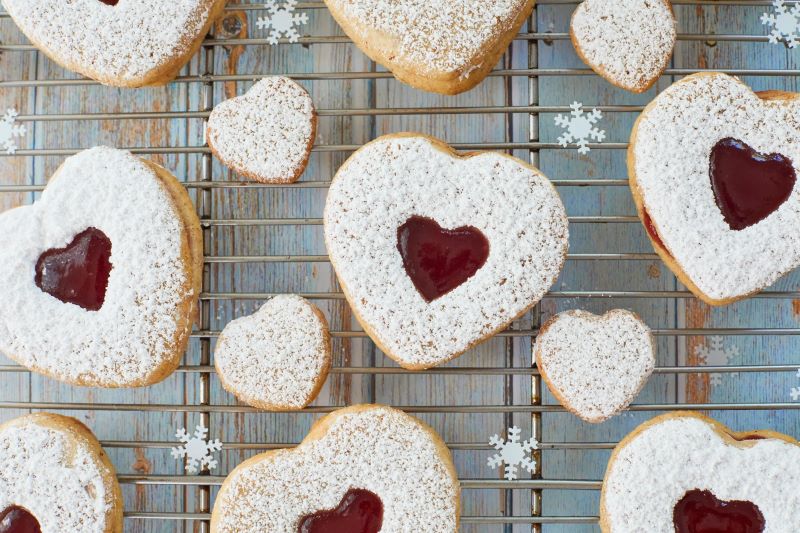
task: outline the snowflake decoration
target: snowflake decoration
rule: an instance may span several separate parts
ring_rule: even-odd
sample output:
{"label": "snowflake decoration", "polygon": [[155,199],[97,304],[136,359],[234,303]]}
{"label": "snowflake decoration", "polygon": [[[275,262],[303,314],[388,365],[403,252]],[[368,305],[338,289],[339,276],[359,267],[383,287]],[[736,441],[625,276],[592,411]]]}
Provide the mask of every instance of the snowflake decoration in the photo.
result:
{"label": "snowflake decoration", "polygon": [[521,428],[514,426],[508,430],[508,440],[504,441],[498,435],[494,435],[488,443],[500,452],[488,458],[488,466],[495,469],[503,463],[505,463],[505,477],[508,481],[517,479],[517,467],[521,466],[530,473],[534,470],[536,463],[532,458],[527,457],[527,454],[534,450],[538,449],[538,442],[533,438],[520,443],[520,438]]}
{"label": "snowflake decoration", "polygon": [[173,458],[186,458],[186,471],[191,474],[196,474],[201,469],[206,467],[210,469],[216,468],[217,462],[212,456],[213,453],[222,449],[222,443],[218,440],[207,440],[208,434],[208,429],[201,425],[197,425],[193,436],[189,435],[184,428],[179,429],[176,433],[175,437],[184,444],[179,447],[174,447],[171,451]]}
{"label": "snowflake decoration", "polygon": [[595,126],[602,117],[602,112],[594,107],[590,113],[584,112],[582,103],[575,102],[570,106],[572,110],[570,115],[559,115],[555,117],[555,124],[566,130],[558,139],[558,143],[563,147],[567,147],[571,143],[576,143],[579,154],[587,154],[590,150],[588,143],[590,139],[601,143],[605,138],[606,132],[600,129]]}
{"label": "snowflake decoration", "polygon": [[286,0],[279,4],[278,0],[271,0],[264,4],[270,15],[257,18],[257,25],[259,29],[270,29],[267,41],[272,45],[278,44],[280,36],[285,36],[290,43],[297,43],[300,36],[297,29],[300,25],[307,24],[308,20],[308,15],[304,13],[301,14],[295,13],[297,0]]}
{"label": "snowflake decoration", "polygon": [[769,36],[769,43],[775,43],[783,42],[790,48],[795,48],[800,42],[800,6],[796,5],[790,8],[786,6],[786,2],[782,0],[773,0],[774,13],[764,13],[761,18],[762,24],[767,25],[771,27],[771,32]]}
{"label": "snowflake decoration", "polygon": [[[792,387],[790,391],[790,396],[794,402],[800,400],[800,387]],[[796,375],[797,378],[800,378],[800,369],[798,369]]]}
{"label": "snowflake decoration", "polygon": [[[733,357],[738,356],[739,352],[738,348],[734,347],[725,348],[723,338],[719,336],[713,336],[709,338],[707,346],[698,346],[694,352],[699,364],[707,366],[724,366],[729,364]],[[710,378],[711,384],[717,386],[721,384],[723,376],[721,373],[711,373]],[[733,378],[737,373],[730,373]]]}
{"label": "snowflake decoration", "polygon": [[0,119],[0,149],[5,150],[7,154],[14,154],[18,148],[15,139],[25,135],[26,129],[24,125],[15,124],[19,113],[14,109],[8,109],[4,115]]}

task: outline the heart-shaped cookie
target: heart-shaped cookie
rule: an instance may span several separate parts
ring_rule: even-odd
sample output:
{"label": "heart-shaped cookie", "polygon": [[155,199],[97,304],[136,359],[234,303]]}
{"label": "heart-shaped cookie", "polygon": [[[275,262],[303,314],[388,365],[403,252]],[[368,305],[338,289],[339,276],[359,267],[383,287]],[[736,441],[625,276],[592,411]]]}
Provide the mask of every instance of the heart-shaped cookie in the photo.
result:
{"label": "heart-shaped cookie", "polygon": [[[227,477],[216,499],[211,524],[212,533],[268,532],[273,533],[329,533],[333,531],[397,533],[414,532],[437,533],[455,533],[458,529],[460,505],[458,480],[448,448],[431,428],[403,412],[384,406],[362,405],[339,410],[318,421],[298,448],[267,452],[245,461]],[[358,509],[361,516],[351,516],[347,510]]]}
{"label": "heart-shaped cookie", "polygon": [[679,412],[655,418],[636,429],[617,446],[609,462],[601,494],[601,527],[604,533],[696,533],[700,532],[785,533],[796,531],[800,521],[800,496],[795,488],[800,469],[800,443],[787,436],[768,431],[735,433],[718,423],[697,413]]}
{"label": "heart-shaped cookie", "polygon": [[140,386],[160,381],[176,368],[187,344],[201,287],[202,237],[199,221],[185,188],[165,169],[120,150],[100,146],[68,158],[51,179],[40,200],[33,205],[16,208],[0,215],[0,279],[4,280],[3,297],[0,301],[0,351],[28,368],[72,384],[109,387]]}
{"label": "heart-shaped cookie", "polygon": [[370,58],[390,69],[397,79],[419,89],[445,94],[456,94],[469,90],[481,82],[497,63],[533,9],[535,0],[325,0],[330,12],[346,33]]}
{"label": "heart-shaped cookie", "polygon": [[800,264],[800,194],[796,186],[796,174],[800,159],[800,101],[795,94],[773,92],[756,94],[737,79],[721,73],[704,73],[687,77],[660,94],[645,110],[634,127],[628,154],[628,164],[631,187],[638,211],[657,252],[685,285],[706,302],[713,305],[727,304],[762,290]]}
{"label": "heart-shaped cookie", "polygon": [[200,46],[212,23],[223,11],[226,0],[58,0],[3,0],[5,8],[28,39],[60,65],[107,85],[122,87],[136,87],[165,84],[174,78]]}
{"label": "heart-shaped cookie", "polygon": [[571,37],[576,51],[583,61],[597,73],[615,86],[638,93],[648,90],[658,79],[667,66],[672,55],[676,40],[676,23],[669,0],[583,0],[576,9],[571,20]]}
{"label": "heart-shaped cookie", "polygon": [[255,84],[246,94],[223,102],[214,108],[207,125],[207,137],[210,148],[224,164],[241,175],[263,183],[291,183],[297,180],[306,168],[316,135],[317,115],[311,98],[304,88],[287,77],[268,77]]}
{"label": "heart-shaped cookie", "polygon": [[416,133],[384,136],[358,150],[337,172],[329,192],[324,217],[326,246],[344,292],[362,326],[383,351],[407,369],[424,369],[446,362],[499,331],[539,301],[559,275],[568,247],[568,222],[562,202],[551,183],[538,170],[517,159],[498,153],[474,153],[460,156],[442,142]]}
{"label": "heart-shaped cookie", "polygon": [[593,423],[603,422],[626,408],[645,385],[655,366],[655,343],[650,329],[637,315],[628,311],[616,309],[599,316],[582,310],[568,311],[554,316],[542,327],[536,340],[535,351],[537,367],[552,393],[564,407],[584,420]]}
{"label": "heart-shaped cookie", "polygon": [[327,321],[320,310],[301,297],[290,295],[282,295],[269,300],[253,315],[232,321],[222,331],[215,350],[215,364],[219,378],[224,388],[249,405],[268,410],[300,409],[312,402],[319,392],[329,371],[331,360],[331,347]]}

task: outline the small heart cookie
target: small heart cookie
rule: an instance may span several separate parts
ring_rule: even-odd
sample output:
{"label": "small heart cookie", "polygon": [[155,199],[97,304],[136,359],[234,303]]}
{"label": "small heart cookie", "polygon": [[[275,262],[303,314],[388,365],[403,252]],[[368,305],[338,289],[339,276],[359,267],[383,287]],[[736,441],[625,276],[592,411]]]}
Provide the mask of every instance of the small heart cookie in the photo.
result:
{"label": "small heart cookie", "polygon": [[616,309],[599,316],[582,310],[567,311],[552,318],[542,327],[536,340],[535,351],[537,367],[552,393],[565,408],[587,422],[596,423],[603,422],[625,409],[642,389],[655,368],[655,344],[650,330],[637,315],[628,311]]}
{"label": "small heart cookie", "polygon": [[664,261],[697,296],[713,306],[727,304],[760,291],[800,264],[800,194],[796,186],[797,169],[800,164],[800,100],[796,94],[771,92],[757,94],[737,79],[721,73],[703,73],[684,78],[663,92],[643,111],[634,128],[628,153],[628,164],[631,187],[640,217],[655,248]]}
{"label": "small heart cookie", "polygon": [[38,202],[0,214],[0,279],[4,279],[4,290],[0,305],[0,351],[30,369],[69,383],[88,386],[127,387],[148,385],[166,378],[177,366],[188,341],[199,298],[203,260],[201,226],[186,189],[165,169],[120,150],[100,146],[68,158],[52,177]]}
{"label": "small heart cookie", "polygon": [[271,299],[253,315],[232,321],[223,330],[217,342],[215,353],[215,364],[222,386],[243,402],[261,409],[270,410],[301,409],[313,401],[325,381],[331,364],[331,348],[327,322],[321,311],[301,297],[290,295],[282,295]]}
{"label": "small heart cookie", "polygon": [[326,246],[343,290],[359,321],[382,351],[407,369],[423,369],[442,364],[500,331],[540,300],[561,272],[568,246],[568,222],[562,202],[549,180],[534,167],[504,154],[487,152],[459,155],[443,142],[414,133],[383,136],[361,148],[338,171],[329,190],[324,216]]}
{"label": "small heart cookie", "polygon": [[5,8],[28,39],[53,60],[66,68],[108,85],[120,87],[138,87],[165,84],[173,79],[199,48],[212,23],[224,10],[226,0],[63,0],[3,0]]}
{"label": "small heart cookie", "polygon": [[9,533],[70,532],[93,533],[123,533],[123,499],[114,468],[95,437],[88,428],[73,418],[47,413],[36,413],[16,418],[0,426],[0,447],[3,451],[4,466],[0,481],[0,530]]}
{"label": "small heart cookie", "polygon": [[324,0],[332,15],[348,35],[370,58],[391,70],[397,79],[419,89],[445,94],[457,94],[468,90],[479,84],[497,63],[524,22],[533,11],[534,0]]}
{"label": "small heart cookie", "polygon": [[294,183],[306,168],[316,135],[317,115],[311,98],[304,88],[287,77],[268,77],[255,84],[245,95],[230,99],[216,106],[210,116],[207,127],[207,137],[210,148],[224,164],[239,174],[263,183]]}
{"label": "small heart cookie", "polygon": [[676,22],[669,0],[585,0],[576,8],[571,21],[571,38],[577,52],[583,61],[597,73],[615,86],[637,93],[645,92],[655,83],[666,68],[672,55],[676,40]]}
{"label": "small heart cookie", "polygon": [[403,533],[407,532],[454,533],[458,530],[460,504],[458,479],[448,448],[430,427],[410,416],[389,406],[361,405],[339,410],[318,421],[299,447],[260,454],[242,463],[227,477],[216,499],[211,524],[211,533],[295,533],[299,531],[317,533],[337,531],[375,533]]}
{"label": "small heart cookie", "polygon": [[601,528],[604,533],[694,533],[698,532],[791,533],[800,526],[800,495],[796,489],[796,481],[800,472],[800,443],[787,436],[769,431],[737,433],[698,413],[678,412],[655,418],[636,429],[616,447],[609,462],[601,494]]}

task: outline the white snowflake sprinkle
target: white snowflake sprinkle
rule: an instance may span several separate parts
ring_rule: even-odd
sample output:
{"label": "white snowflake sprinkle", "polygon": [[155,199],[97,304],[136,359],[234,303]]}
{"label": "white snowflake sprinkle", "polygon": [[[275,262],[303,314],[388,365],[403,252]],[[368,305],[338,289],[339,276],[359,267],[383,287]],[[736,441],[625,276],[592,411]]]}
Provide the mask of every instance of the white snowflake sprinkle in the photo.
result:
{"label": "white snowflake sprinkle", "polygon": [[494,435],[488,443],[500,452],[488,458],[488,466],[495,469],[505,462],[505,479],[510,480],[517,479],[517,470],[519,465],[529,472],[533,471],[536,465],[536,461],[526,455],[531,452],[538,449],[538,442],[532,438],[520,443],[520,438],[521,428],[514,426],[508,430],[508,440],[504,441],[498,435]]}
{"label": "white snowflake sprinkle", "polygon": [[793,48],[798,45],[800,37],[800,7],[796,4],[790,8],[786,4],[784,0],[773,0],[774,13],[764,13],[761,18],[762,24],[772,27],[769,37],[769,43],[777,43],[784,42],[789,48]]}
{"label": "white snowflake sprinkle", "polygon": [[26,134],[26,129],[24,125],[15,124],[19,113],[14,109],[8,109],[0,120],[0,149],[5,150],[7,154],[15,154],[18,148],[15,139],[21,137]]}
{"label": "white snowflake sprinkle", "polygon": [[184,428],[179,429],[176,433],[175,437],[183,443],[182,446],[172,448],[171,452],[173,457],[177,459],[182,458],[186,458],[186,471],[191,474],[197,474],[201,468],[215,469],[217,465],[217,461],[213,459],[212,454],[222,449],[222,443],[218,440],[207,440],[208,434],[208,429],[201,425],[197,425],[193,436],[189,435]]}
{"label": "white snowflake sprinkle", "polygon": [[257,18],[257,25],[259,29],[266,29],[270,30],[268,37],[268,43],[273,45],[278,44],[280,36],[287,38],[290,43],[297,43],[300,36],[297,29],[300,25],[308,24],[308,15],[304,13],[300,14],[296,13],[297,0],[286,0],[280,3],[276,0],[271,0],[265,3],[265,7],[268,11],[270,15]]}
{"label": "white snowflake sprinkle", "polygon": [[790,391],[790,395],[793,401],[797,401],[800,400],[800,387],[792,387]]}
{"label": "white snowflake sprinkle", "polygon": [[582,103],[575,102],[570,106],[572,110],[570,115],[557,115],[555,118],[555,124],[566,130],[558,139],[558,143],[563,147],[567,147],[571,143],[577,144],[579,154],[587,154],[590,150],[588,143],[591,140],[602,142],[605,138],[606,132],[600,129],[595,126],[602,117],[602,112],[594,107],[590,113],[584,112]]}
{"label": "white snowflake sprinkle", "polygon": [[[707,346],[698,346],[695,351],[695,355],[700,365],[709,366],[725,366],[729,364],[733,358],[739,355],[739,351],[737,347],[731,347],[725,348],[723,338],[719,336],[713,336],[708,339]],[[723,377],[722,373],[713,373],[709,375],[711,384],[715,386],[721,385]],[[732,377],[737,376],[737,373],[728,373]]]}
{"label": "white snowflake sprinkle", "polygon": [[798,369],[796,375],[796,377],[800,378],[800,369]]}

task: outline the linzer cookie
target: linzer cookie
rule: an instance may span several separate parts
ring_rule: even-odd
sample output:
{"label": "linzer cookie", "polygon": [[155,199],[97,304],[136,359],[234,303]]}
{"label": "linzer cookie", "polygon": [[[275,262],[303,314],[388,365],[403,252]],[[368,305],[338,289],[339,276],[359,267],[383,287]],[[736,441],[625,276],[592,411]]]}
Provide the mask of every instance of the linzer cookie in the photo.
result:
{"label": "linzer cookie", "polygon": [[564,207],[554,187],[540,171],[517,159],[494,152],[459,155],[440,141],[414,133],[384,136],[358,150],[339,170],[329,191],[324,216],[326,246],[344,292],[362,326],[382,350],[406,369],[422,369],[442,364],[498,332],[540,300],[559,275],[568,249],[568,224]]}
{"label": "linzer cookie", "polygon": [[28,39],[52,59],[66,68],[108,85],[123,87],[138,87],[164,84],[171,81],[199,48],[212,23],[223,11],[226,0],[59,0],[3,0],[5,8]]}
{"label": "linzer cookie", "polygon": [[325,0],[333,16],[352,40],[371,58],[391,70],[397,79],[419,89],[445,94],[456,94],[469,90],[481,82],[497,63],[524,22],[531,13],[535,2],[529,0]]}
{"label": "linzer cookie", "polygon": [[121,491],[112,465],[91,431],[75,419],[49,413],[35,413],[12,420],[0,426],[0,447],[3,451],[4,466],[0,478],[0,531],[11,533],[43,533],[66,532],[97,533],[123,533],[123,504]]}
{"label": "linzer cookie", "polygon": [[537,367],[550,390],[563,406],[584,420],[594,423],[602,422],[617,414],[630,404],[646,383],[655,366],[655,345],[651,331],[636,314],[620,309],[607,312],[601,316],[578,310],[565,312],[555,316],[542,327],[536,340],[535,351]]}
{"label": "linzer cookie", "polygon": [[238,398],[248,404],[265,410],[302,409],[314,400],[327,377],[331,361],[331,346],[327,322],[319,309],[301,297],[290,295],[281,295],[270,300],[254,315],[234,320],[224,328],[217,343],[215,353],[215,363],[218,375],[223,386]]}
{"label": "linzer cookie", "polygon": [[690,75],[659,95],[645,110],[634,127],[628,154],[628,164],[631,187],[640,217],[657,252],[685,285],[710,305],[723,305],[757,293],[800,264],[800,193],[796,190],[797,166],[800,162],[800,101],[795,94],[777,92],[755,93],[737,79],[720,73]]}
{"label": "linzer cookie", "polygon": [[225,101],[215,107],[209,118],[207,129],[207,137],[210,148],[224,164],[239,174],[263,183],[292,183],[300,177],[307,165],[316,134],[317,115],[311,98],[304,88],[287,77],[269,77],[258,82],[244,95]]}
{"label": "linzer cookie", "polygon": [[649,89],[658,79],[667,66],[672,55],[676,39],[676,23],[669,0],[585,0],[576,8],[571,21],[571,38],[577,52],[583,61],[601,76],[614,85],[630,91],[640,93]]}
{"label": "linzer cookie", "polygon": [[68,158],[53,176],[38,202],[0,214],[0,276],[4,281],[3,297],[0,301],[0,351],[30,369],[72,384],[107,387],[143,386],[162,380],[176,368],[187,344],[201,288],[202,258],[202,236],[198,219],[185,188],[166,169],[114,148],[98,147]]}
{"label": "linzer cookie", "polygon": [[602,489],[600,517],[603,533],[687,533],[710,532],[763,533],[791,533],[800,525],[800,496],[795,489],[797,477],[800,473],[800,444],[790,437],[769,431],[736,433],[716,422],[697,413],[679,412],[656,418],[640,426],[617,446],[609,462]]}
{"label": "linzer cookie", "polygon": [[337,411],[318,421],[298,448],[267,452],[245,461],[227,477],[216,500],[211,523],[211,533],[269,532],[274,533],[403,533],[407,532],[454,533],[458,531],[460,504],[458,478],[448,449],[433,429],[403,412],[385,406],[361,405]]}

